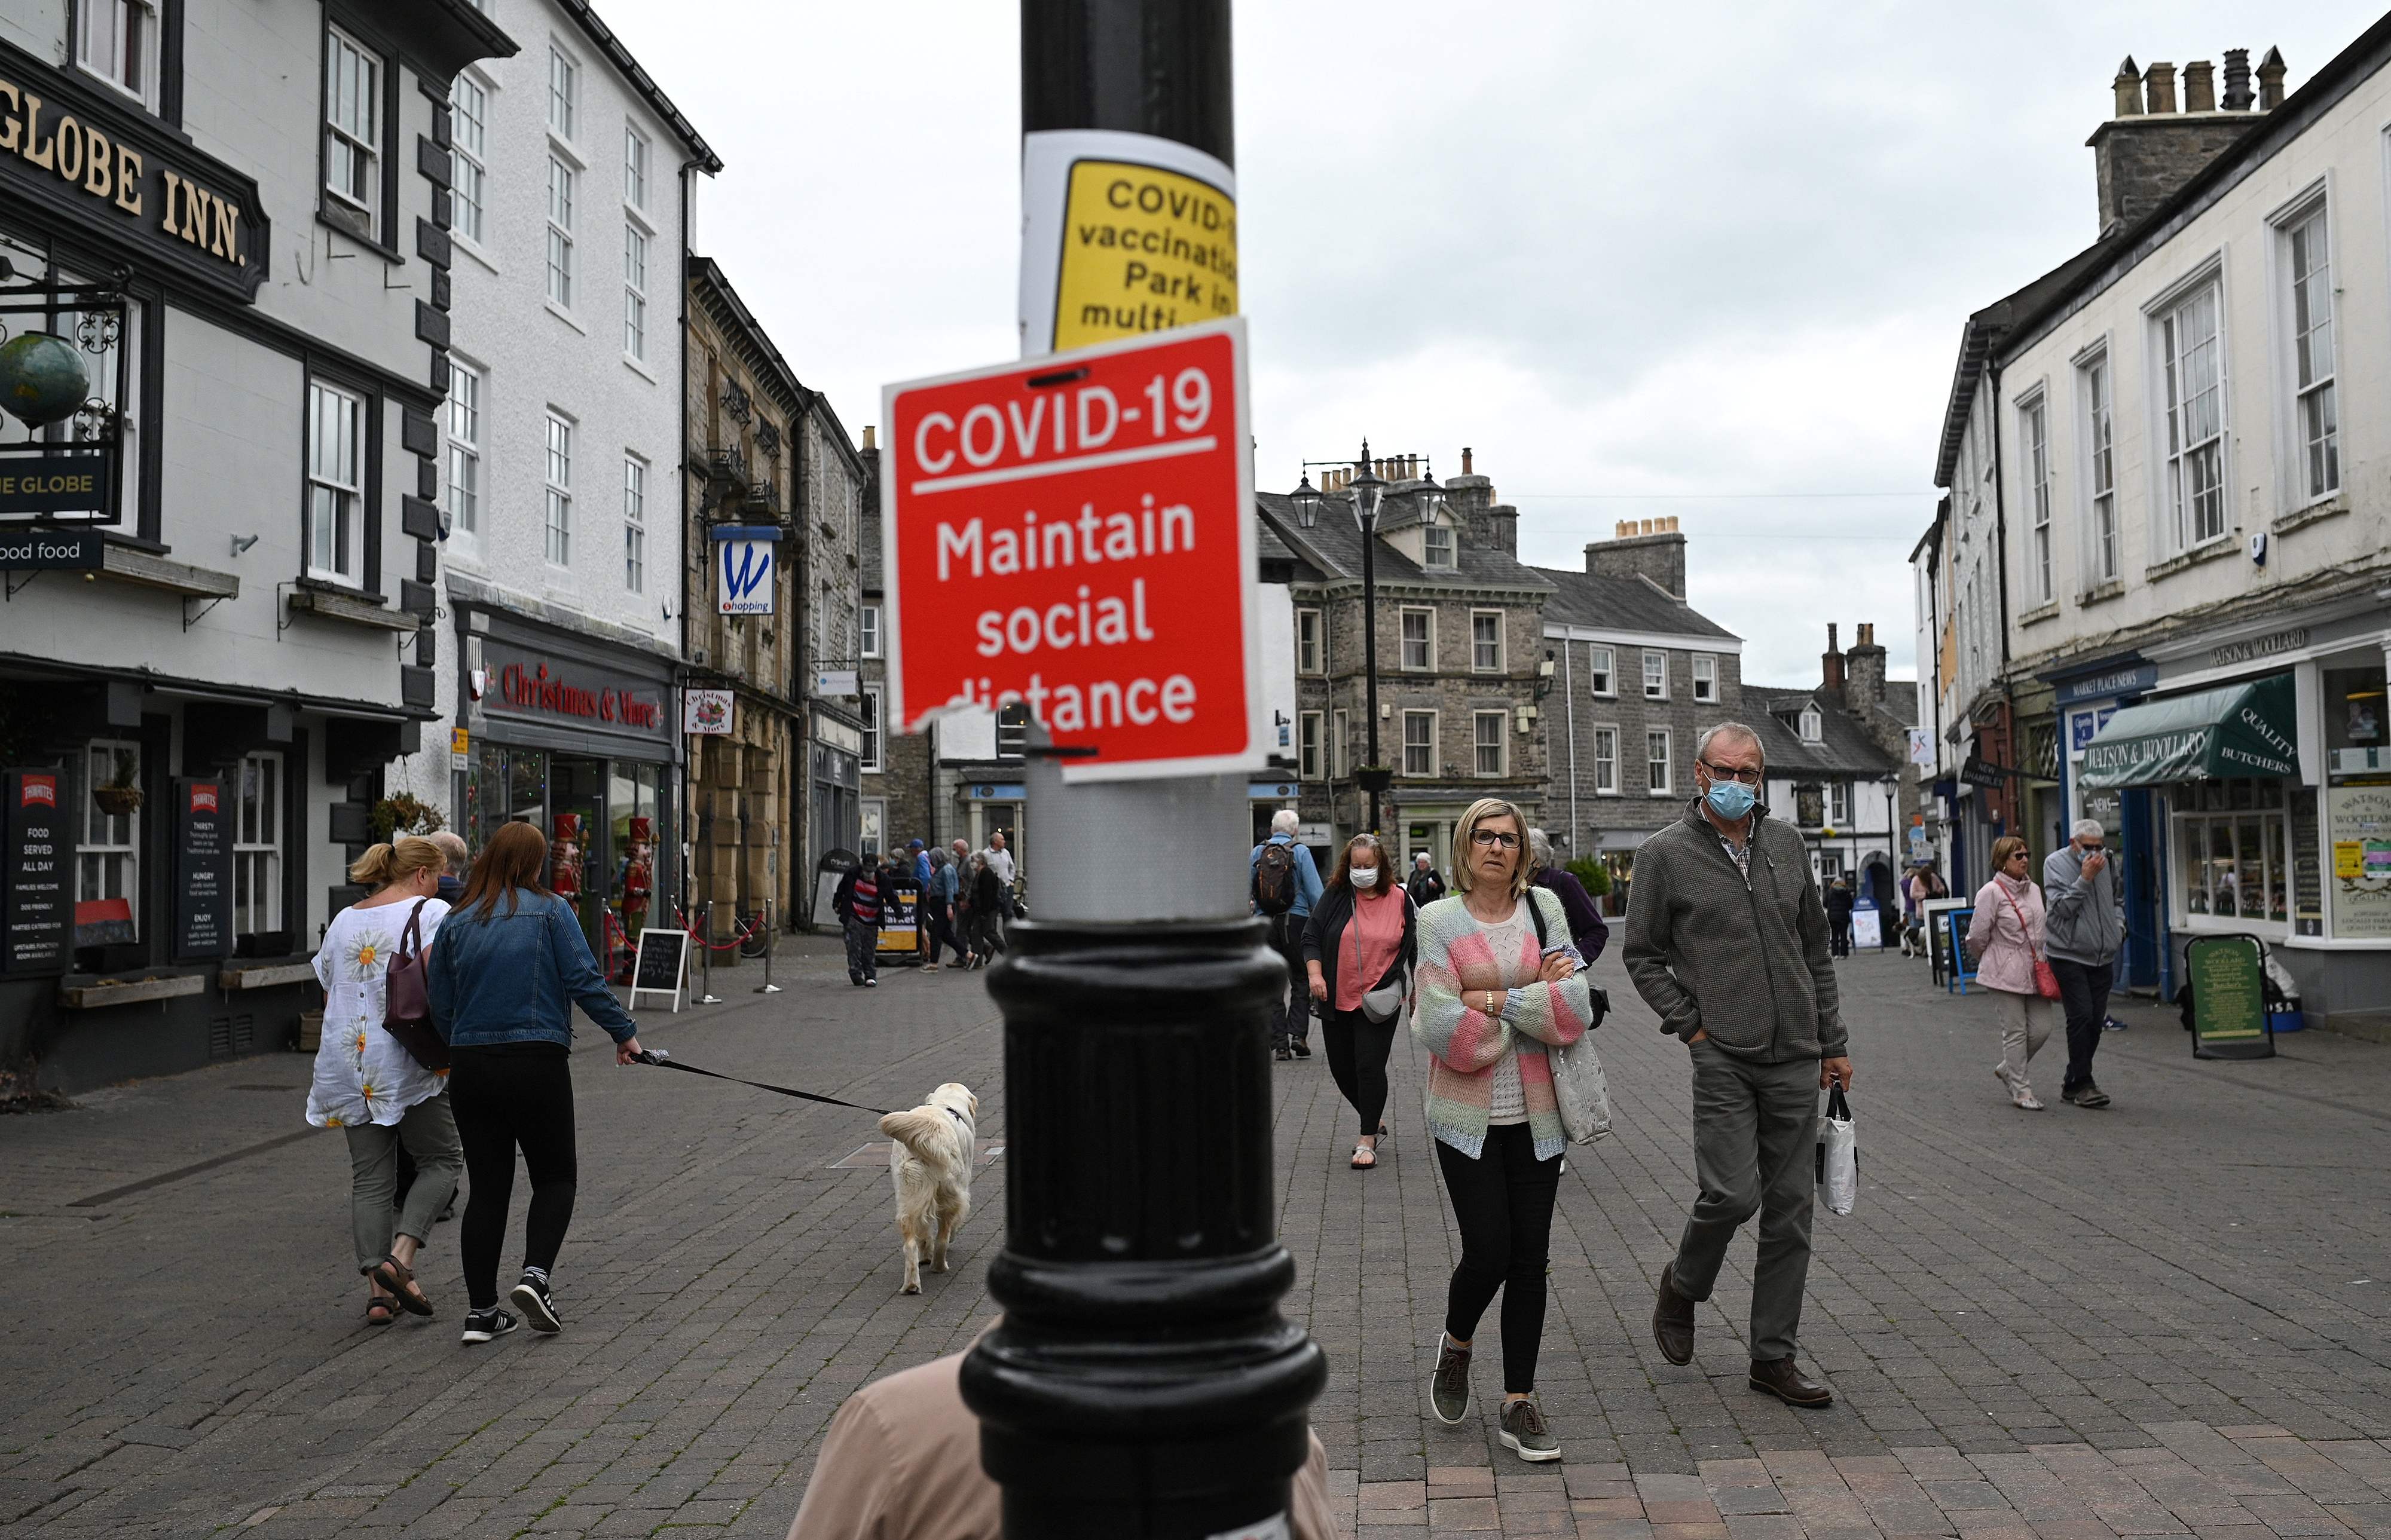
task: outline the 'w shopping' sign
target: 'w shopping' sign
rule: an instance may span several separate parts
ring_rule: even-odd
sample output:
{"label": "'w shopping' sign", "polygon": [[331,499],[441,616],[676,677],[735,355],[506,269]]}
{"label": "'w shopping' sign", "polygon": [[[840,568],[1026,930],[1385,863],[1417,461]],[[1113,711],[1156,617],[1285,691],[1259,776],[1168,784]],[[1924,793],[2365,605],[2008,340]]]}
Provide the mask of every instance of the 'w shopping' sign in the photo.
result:
{"label": "'w shopping' sign", "polygon": [[718,613],[726,615],[769,615],[774,612],[776,545],[784,533],[779,526],[715,526],[709,533],[714,544]]}

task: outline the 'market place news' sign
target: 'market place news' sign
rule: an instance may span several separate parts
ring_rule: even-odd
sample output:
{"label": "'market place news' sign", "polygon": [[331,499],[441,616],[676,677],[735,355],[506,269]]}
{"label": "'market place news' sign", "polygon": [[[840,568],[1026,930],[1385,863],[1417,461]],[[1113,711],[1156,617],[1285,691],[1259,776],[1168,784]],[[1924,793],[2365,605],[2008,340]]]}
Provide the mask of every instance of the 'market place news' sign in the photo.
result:
{"label": "'market place news' sign", "polygon": [[885,390],[890,463],[883,480],[884,549],[889,554],[889,712],[910,733],[945,708],[1025,704],[1058,745],[1094,751],[1064,761],[1067,779],[1132,778],[1251,768],[1263,746],[1244,321],[1232,320]]}

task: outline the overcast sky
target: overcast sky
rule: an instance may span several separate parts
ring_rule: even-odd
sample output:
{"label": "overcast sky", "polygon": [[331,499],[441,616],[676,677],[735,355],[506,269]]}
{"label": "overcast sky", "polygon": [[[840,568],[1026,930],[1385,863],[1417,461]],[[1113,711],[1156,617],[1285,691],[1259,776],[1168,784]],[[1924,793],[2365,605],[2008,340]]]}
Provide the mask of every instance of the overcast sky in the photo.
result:
{"label": "overcast sky", "polygon": [[[1913,666],[1907,553],[1932,514],[1935,442],[1963,317],[2089,243],[2097,225],[2089,134],[2113,109],[2109,84],[2121,56],[2184,62],[2280,45],[2295,88],[2380,14],[2362,0],[2115,2],[2025,0],[2001,6],[1876,3],[1499,4],[1459,21],[1449,4],[1247,2],[1236,35],[1242,308],[1252,323],[1260,484],[1292,488],[1300,461],[1374,451],[1429,454],[1441,480],[1457,472],[1461,445],[1519,510],[1523,558],[1570,568],[1621,519],[1677,515],[1688,534],[1692,603],[1746,639],[1745,677],[1760,684],[1814,683],[1827,622],[1875,622],[1898,674]],[[997,0],[834,6],[811,0],[601,0],[601,12],[727,163],[699,196],[695,247],[719,260],[806,383],[827,392],[853,435],[876,418],[881,384],[1012,357],[1019,233],[1016,6]]]}

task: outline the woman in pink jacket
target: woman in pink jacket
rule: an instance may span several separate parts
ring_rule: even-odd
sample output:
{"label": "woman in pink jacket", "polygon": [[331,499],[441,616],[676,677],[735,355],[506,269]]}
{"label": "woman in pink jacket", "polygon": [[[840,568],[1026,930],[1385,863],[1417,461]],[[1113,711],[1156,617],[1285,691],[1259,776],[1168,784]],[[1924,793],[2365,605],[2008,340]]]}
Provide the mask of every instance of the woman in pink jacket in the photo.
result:
{"label": "woman in pink jacket", "polygon": [[2041,891],[2029,876],[2031,858],[2025,841],[2010,835],[1995,841],[1990,856],[1995,875],[1977,893],[1965,947],[1975,967],[1975,982],[1996,994],[2001,1021],[2003,1058],[1995,1070],[2017,1108],[2026,1110],[2043,1110],[2030,1086],[2027,1064],[2053,1031],[2057,1002],[2041,995],[2036,984],[2036,962],[2044,957],[2045,908]]}

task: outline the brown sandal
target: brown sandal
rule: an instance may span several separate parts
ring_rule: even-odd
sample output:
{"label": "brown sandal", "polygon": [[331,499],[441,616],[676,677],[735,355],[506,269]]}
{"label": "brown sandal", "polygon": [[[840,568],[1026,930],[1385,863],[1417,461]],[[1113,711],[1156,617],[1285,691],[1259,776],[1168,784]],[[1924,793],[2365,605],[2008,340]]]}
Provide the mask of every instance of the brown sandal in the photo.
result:
{"label": "brown sandal", "polygon": [[378,1296],[369,1299],[366,1318],[368,1325],[377,1326],[388,1326],[394,1321],[396,1314],[394,1302],[391,1299]]}
{"label": "brown sandal", "polygon": [[408,1313],[428,1317],[435,1314],[434,1306],[417,1284],[413,1271],[392,1256],[387,1256],[368,1271],[368,1276],[395,1297],[396,1303]]}

